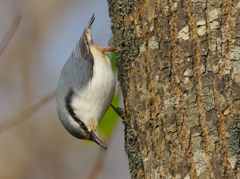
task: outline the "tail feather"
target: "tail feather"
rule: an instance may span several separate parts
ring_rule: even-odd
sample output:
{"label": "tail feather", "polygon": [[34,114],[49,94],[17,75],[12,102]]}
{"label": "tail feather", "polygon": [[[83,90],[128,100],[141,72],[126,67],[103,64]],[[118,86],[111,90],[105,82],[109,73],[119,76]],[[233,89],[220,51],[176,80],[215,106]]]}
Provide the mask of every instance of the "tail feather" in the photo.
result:
{"label": "tail feather", "polygon": [[88,24],[87,28],[90,28],[91,30],[91,27],[95,19],[95,13],[94,13],[91,18]]}
{"label": "tail feather", "polygon": [[89,43],[93,43],[92,35],[91,31],[91,27],[95,19],[95,14],[93,14],[88,24],[88,25],[85,30],[85,35],[86,39]]}
{"label": "tail feather", "polygon": [[94,64],[94,59],[90,51],[89,44],[89,43],[93,43],[91,31],[91,26],[95,19],[94,13],[90,20],[87,27],[83,32],[82,35],[75,48],[72,55],[80,60],[85,60],[89,62],[91,66],[91,70],[93,68]]}

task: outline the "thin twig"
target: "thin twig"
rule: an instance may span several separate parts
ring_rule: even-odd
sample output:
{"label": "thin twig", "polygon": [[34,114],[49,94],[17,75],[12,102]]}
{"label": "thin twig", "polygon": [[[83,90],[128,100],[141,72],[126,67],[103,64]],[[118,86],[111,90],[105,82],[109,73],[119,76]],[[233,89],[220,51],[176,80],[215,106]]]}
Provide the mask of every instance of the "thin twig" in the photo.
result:
{"label": "thin twig", "polygon": [[1,56],[6,47],[13,36],[21,20],[21,18],[22,16],[18,14],[15,18],[13,23],[5,35],[3,39],[1,44],[0,45],[0,56]]}
{"label": "thin twig", "polygon": [[103,164],[106,154],[107,153],[101,150],[98,155],[93,168],[92,169],[90,175],[88,179],[96,179],[100,172],[103,166]]}
{"label": "thin twig", "polygon": [[0,133],[1,133],[6,130],[22,122],[28,118],[33,114],[41,107],[56,95],[56,92],[53,93],[47,96],[41,100],[37,103],[33,105],[24,111],[22,112],[18,115],[14,117],[7,120],[0,124]]}

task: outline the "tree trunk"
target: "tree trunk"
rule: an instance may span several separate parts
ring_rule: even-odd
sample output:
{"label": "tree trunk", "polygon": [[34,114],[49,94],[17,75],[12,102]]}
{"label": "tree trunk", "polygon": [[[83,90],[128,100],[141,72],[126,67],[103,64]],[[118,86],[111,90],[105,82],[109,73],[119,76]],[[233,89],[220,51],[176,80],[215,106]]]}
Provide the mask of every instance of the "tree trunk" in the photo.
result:
{"label": "tree trunk", "polygon": [[204,179],[211,178],[240,178],[239,164],[240,160],[240,112],[239,108],[240,94],[240,1],[202,0],[186,1],[144,0],[108,0],[109,6],[109,13],[112,20],[112,29],[116,43],[126,39],[122,46],[124,50],[117,54],[117,65],[119,72],[118,78],[122,88],[127,119],[123,122],[125,126],[125,149],[128,156],[130,173],[132,178],[186,178],[200,178]]}

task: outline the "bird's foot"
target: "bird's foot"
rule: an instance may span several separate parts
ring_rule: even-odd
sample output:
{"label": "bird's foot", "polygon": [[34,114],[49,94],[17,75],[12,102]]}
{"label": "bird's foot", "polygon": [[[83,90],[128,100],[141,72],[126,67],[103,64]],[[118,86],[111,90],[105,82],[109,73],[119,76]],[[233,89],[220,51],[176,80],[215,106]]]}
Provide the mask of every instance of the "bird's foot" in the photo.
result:
{"label": "bird's foot", "polygon": [[117,44],[113,46],[111,41],[113,40],[111,38],[108,42],[109,48],[104,48],[102,49],[102,53],[105,52],[109,52],[107,51],[112,52],[117,52],[122,51],[124,50],[120,48],[119,45],[123,43],[125,40],[124,40]]}
{"label": "bird's foot", "polygon": [[116,109],[111,103],[111,106],[116,113],[117,113],[119,117],[121,117],[123,122],[124,122],[126,118],[125,114],[125,110],[121,108],[117,107]]}

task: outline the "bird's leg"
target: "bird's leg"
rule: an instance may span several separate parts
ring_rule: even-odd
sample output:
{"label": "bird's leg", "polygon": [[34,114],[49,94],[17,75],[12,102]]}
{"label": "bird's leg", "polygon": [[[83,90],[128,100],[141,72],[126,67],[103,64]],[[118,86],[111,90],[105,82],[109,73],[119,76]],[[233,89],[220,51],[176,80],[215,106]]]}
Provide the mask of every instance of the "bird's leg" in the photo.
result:
{"label": "bird's leg", "polygon": [[109,44],[110,48],[103,48],[101,51],[102,53],[110,51],[108,52],[113,52],[120,51],[123,49],[120,49],[119,45],[123,43],[125,40],[124,40],[117,44],[113,46],[112,47],[111,39],[108,43],[108,46]]}
{"label": "bird's leg", "polygon": [[116,109],[111,103],[111,106],[116,113],[117,113],[119,117],[121,117],[124,122],[125,120],[125,116],[126,118],[124,109],[117,107]]}

